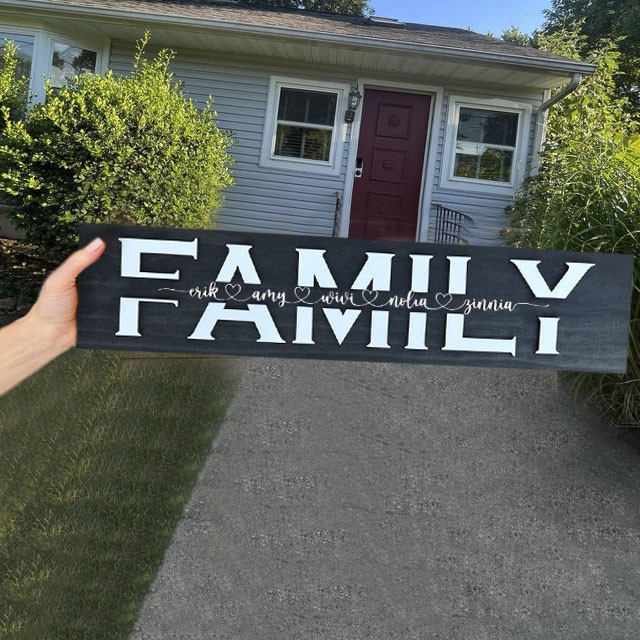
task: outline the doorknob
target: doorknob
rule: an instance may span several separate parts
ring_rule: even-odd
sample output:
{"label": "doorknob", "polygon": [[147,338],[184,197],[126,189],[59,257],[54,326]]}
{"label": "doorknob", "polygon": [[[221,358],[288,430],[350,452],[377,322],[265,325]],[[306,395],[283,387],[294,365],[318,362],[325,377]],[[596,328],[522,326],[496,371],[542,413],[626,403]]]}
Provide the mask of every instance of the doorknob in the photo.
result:
{"label": "doorknob", "polygon": [[363,174],[363,159],[359,156],[356,160],[356,168],[354,173],[354,177],[357,178],[361,178]]}

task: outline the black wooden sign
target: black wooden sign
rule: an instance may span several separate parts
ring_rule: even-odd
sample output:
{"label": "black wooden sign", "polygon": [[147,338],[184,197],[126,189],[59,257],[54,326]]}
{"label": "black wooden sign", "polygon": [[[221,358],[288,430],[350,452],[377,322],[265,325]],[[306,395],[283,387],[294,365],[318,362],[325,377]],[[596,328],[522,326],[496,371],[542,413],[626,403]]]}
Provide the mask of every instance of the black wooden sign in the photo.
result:
{"label": "black wooden sign", "polygon": [[104,256],[79,278],[78,347],[87,348],[379,361],[612,372],[622,372],[626,368],[632,265],[632,256],[397,242],[366,241],[317,237],[85,224],[80,232],[83,244],[98,235],[108,243]]}

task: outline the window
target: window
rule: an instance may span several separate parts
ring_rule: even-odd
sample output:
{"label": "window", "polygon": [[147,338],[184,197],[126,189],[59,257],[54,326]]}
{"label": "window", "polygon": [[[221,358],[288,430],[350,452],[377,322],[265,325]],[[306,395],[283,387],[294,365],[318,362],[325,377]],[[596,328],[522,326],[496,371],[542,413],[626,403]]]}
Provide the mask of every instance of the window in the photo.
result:
{"label": "window", "polygon": [[470,178],[510,183],[511,179],[518,128],[518,114],[465,107],[460,109],[457,132],[453,175],[457,177]]}
{"label": "window", "polygon": [[80,38],[66,36],[42,29],[23,28],[17,25],[5,27],[7,31],[0,31],[0,46],[9,39],[15,42],[19,49],[18,54],[21,61],[19,73],[30,78],[30,102],[35,103],[44,101],[45,89],[45,79],[49,80],[54,88],[64,87],[77,75],[85,72],[100,73],[106,70],[106,49],[109,44],[105,41],[101,42],[91,39],[85,42]]}
{"label": "window", "polygon": [[482,191],[511,191],[517,187],[522,175],[525,159],[526,134],[531,108],[527,105],[520,105],[498,100],[491,100],[484,102],[468,99],[452,98],[448,134],[445,147],[445,168],[442,175],[442,186]]}
{"label": "window", "polygon": [[288,157],[329,162],[335,120],[337,95],[333,93],[295,89],[282,88],[280,94],[277,119],[274,155]]}
{"label": "window", "polygon": [[86,72],[95,73],[96,69],[98,52],[69,44],[65,44],[53,41],[52,46],[52,54],[49,72],[49,76],[52,86],[58,88],[68,85],[73,78],[78,75]]}
{"label": "window", "polygon": [[275,78],[271,82],[269,97],[269,104],[261,157],[261,166],[288,168],[290,169],[338,175],[344,132],[341,115],[344,111],[344,97],[348,91],[348,87]]}
{"label": "window", "polygon": [[32,76],[31,75],[35,38],[31,35],[21,35],[16,33],[0,32],[0,46],[3,46],[7,40],[12,40],[18,49],[17,55],[19,60],[18,75],[28,77]]}

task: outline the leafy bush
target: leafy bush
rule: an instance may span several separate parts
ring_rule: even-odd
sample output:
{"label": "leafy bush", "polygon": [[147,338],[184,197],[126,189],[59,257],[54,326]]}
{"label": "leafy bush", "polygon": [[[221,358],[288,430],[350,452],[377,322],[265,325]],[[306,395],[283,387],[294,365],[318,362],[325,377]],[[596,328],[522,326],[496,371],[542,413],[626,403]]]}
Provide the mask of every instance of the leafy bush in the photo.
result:
{"label": "leafy bush", "polygon": [[20,61],[17,54],[17,46],[10,39],[2,46],[0,57],[0,130],[4,129],[8,121],[20,119],[24,114],[26,108],[28,93],[28,78],[18,75]]}
{"label": "leafy bush", "polygon": [[47,86],[45,103],[34,106],[23,121],[9,121],[0,146],[0,192],[15,205],[12,214],[16,225],[26,230],[27,240],[46,246],[65,246],[77,242],[77,225],[81,222],[119,222],[163,226],[205,227],[211,224],[213,213],[220,203],[220,191],[232,182],[229,170],[231,138],[217,128],[210,103],[200,111],[184,95],[169,70],[174,53],[163,49],[151,63],[144,56],[148,33],[139,44],[131,77],[119,77],[110,72],[104,75],[81,74],[71,86],[57,90]]}
{"label": "leafy bush", "polygon": [[[640,154],[638,150],[637,126],[628,117],[624,101],[614,98],[618,54],[614,43],[605,43],[591,56],[598,66],[597,73],[583,81],[578,90],[553,107],[549,117],[548,135],[540,174],[527,181],[512,211],[515,226],[508,233],[510,243],[519,246],[535,246],[553,249],[632,254],[636,256],[628,368],[626,375],[579,374],[569,378],[569,384],[576,392],[583,391],[602,408],[611,422],[627,425],[640,425]],[[540,38],[541,47],[554,52],[575,57],[581,37],[576,32],[564,32]]]}

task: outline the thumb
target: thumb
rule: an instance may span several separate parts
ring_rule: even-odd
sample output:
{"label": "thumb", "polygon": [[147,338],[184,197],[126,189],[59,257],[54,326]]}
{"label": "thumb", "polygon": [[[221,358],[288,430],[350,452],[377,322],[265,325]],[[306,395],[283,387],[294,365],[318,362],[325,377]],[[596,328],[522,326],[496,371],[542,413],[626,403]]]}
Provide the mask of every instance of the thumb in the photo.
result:
{"label": "thumb", "polygon": [[85,269],[97,261],[104,251],[106,247],[105,242],[99,238],[95,238],[86,246],[70,255],[47,279],[45,286],[52,292],[64,291],[75,286],[78,275]]}

